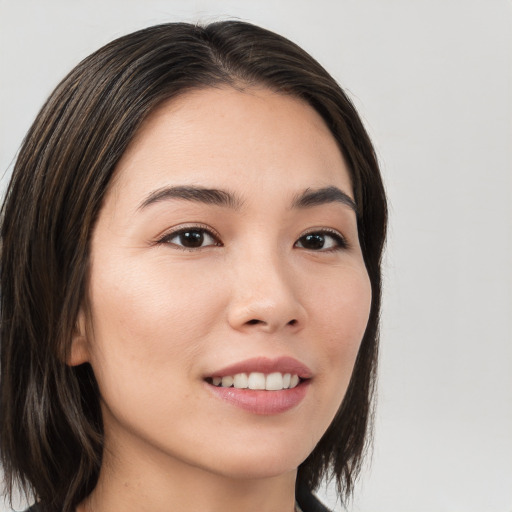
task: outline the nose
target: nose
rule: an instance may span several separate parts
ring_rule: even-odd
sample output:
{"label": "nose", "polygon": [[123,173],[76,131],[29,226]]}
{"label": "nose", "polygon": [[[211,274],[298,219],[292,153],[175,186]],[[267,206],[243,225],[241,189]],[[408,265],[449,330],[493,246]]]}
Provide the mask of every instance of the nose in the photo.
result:
{"label": "nose", "polygon": [[231,327],[237,330],[249,332],[260,331],[266,333],[273,333],[283,330],[290,332],[296,332],[302,329],[306,320],[306,310],[301,300],[300,287],[297,279],[292,270],[275,256],[253,252],[241,260],[232,271],[233,280],[231,301],[228,310],[228,321]]}

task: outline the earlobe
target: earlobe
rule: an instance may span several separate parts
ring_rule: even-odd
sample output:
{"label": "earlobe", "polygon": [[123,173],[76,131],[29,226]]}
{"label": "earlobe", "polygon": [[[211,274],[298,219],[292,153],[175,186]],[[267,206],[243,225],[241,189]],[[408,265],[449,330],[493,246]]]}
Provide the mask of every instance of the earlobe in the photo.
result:
{"label": "earlobe", "polygon": [[86,332],[86,319],[83,310],[81,309],[78,316],[72,338],[69,354],[66,363],[70,366],[77,366],[87,362],[89,362],[89,355],[88,342]]}

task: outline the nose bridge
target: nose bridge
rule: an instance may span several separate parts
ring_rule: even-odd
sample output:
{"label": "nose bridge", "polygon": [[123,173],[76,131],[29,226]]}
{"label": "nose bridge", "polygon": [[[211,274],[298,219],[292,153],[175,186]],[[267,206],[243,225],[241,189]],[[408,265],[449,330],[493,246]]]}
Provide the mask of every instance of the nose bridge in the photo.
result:
{"label": "nose bridge", "polygon": [[229,314],[229,321],[233,328],[243,328],[260,329],[267,332],[272,332],[287,326],[297,329],[303,324],[305,317],[305,311],[301,302],[297,287],[297,282],[293,275],[286,253],[276,244],[266,243],[254,243],[238,253],[233,263],[233,274],[232,297]]}

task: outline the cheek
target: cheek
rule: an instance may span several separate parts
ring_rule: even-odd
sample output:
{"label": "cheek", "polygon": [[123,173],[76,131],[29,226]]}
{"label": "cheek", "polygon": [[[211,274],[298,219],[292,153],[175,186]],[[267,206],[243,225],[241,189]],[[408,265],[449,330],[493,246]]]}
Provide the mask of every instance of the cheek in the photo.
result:
{"label": "cheek", "polygon": [[114,386],[116,381],[134,380],[135,376],[143,380],[145,386],[152,384],[158,388],[164,379],[167,385],[189,370],[207,335],[220,314],[221,305],[216,284],[175,264],[173,272],[162,257],[150,265],[130,265],[128,261],[123,264],[118,260],[110,265],[103,264],[100,272],[93,273],[90,288],[93,321],[91,342],[93,366],[101,388],[101,380]]}
{"label": "cheek", "polygon": [[350,266],[333,272],[330,276],[315,283],[315,293],[310,293],[309,312],[310,330],[307,339],[315,361],[315,368],[317,372],[312,390],[314,395],[312,416],[316,422],[311,422],[312,436],[316,443],[323,435],[333,420],[344,398],[350,381],[360,345],[367,325],[371,303],[371,287],[365,266]]}
{"label": "cheek", "polygon": [[344,273],[342,278],[332,280],[326,284],[316,298],[315,323],[322,333],[324,360],[331,370],[342,377],[342,386],[348,383],[367,324],[371,305],[371,287],[368,275],[364,267]]}

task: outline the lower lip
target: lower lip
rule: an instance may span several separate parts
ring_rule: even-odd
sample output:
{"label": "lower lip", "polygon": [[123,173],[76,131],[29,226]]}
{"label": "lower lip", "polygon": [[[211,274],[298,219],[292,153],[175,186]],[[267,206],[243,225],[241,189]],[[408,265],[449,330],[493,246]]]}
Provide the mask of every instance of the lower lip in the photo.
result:
{"label": "lower lip", "polygon": [[277,391],[256,390],[220,387],[206,384],[216,396],[237,407],[255,414],[264,415],[271,415],[285,412],[295,407],[305,398],[309,385],[309,380],[302,382],[294,388]]}

